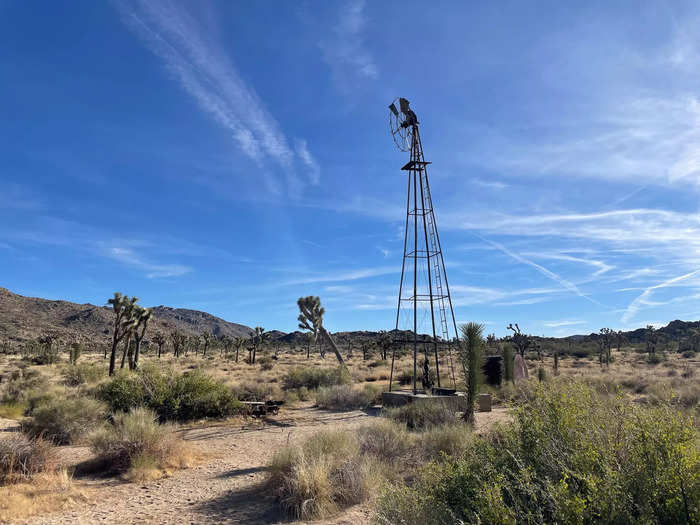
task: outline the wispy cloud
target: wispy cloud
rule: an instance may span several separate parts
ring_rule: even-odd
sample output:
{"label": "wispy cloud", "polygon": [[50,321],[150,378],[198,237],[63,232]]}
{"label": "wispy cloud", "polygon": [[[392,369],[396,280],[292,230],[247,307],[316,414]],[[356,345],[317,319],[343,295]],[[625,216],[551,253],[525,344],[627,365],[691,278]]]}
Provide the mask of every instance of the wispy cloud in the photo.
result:
{"label": "wispy cloud", "polygon": [[503,190],[509,187],[509,185],[505,183],[498,181],[485,180],[476,178],[471,179],[471,183],[475,184],[475,185],[497,191]]}
{"label": "wispy cloud", "polygon": [[582,292],[575,284],[569,281],[552,271],[510,250],[501,244],[484,238],[482,238],[483,241],[493,246],[512,258],[521,263],[532,267],[543,275],[562,286],[562,287],[596,305],[600,306],[600,303]]}
{"label": "wispy cloud", "polygon": [[311,183],[315,185],[318,185],[320,181],[320,168],[316,160],[309,151],[306,140],[298,139],[295,145],[297,154],[303,163],[308,169],[308,177]]}
{"label": "wispy cloud", "polygon": [[[116,3],[127,25],[139,35],[153,53],[159,57],[187,93],[191,95],[202,110],[230,132],[235,142],[244,154],[262,166],[268,160],[280,167],[286,179],[287,189],[293,193],[298,193],[301,183],[296,174],[294,163],[297,159],[305,168],[311,170],[309,176],[312,181],[317,181],[320,172],[304,141],[298,142],[296,149],[292,149],[277,120],[271,115],[253,87],[246,83],[236,69],[222,46],[182,7],[157,0],[121,0]],[[272,192],[279,192],[279,182],[269,170],[263,170],[267,188]]]}
{"label": "wispy cloud", "polygon": [[[654,291],[663,288],[669,287],[686,280],[700,273],[700,269],[667,280],[658,284],[647,288],[629,304],[622,316],[621,321],[625,323],[631,320],[643,306],[647,305],[652,306],[656,304],[650,300]],[[655,305],[664,304],[662,303],[658,303]]]}
{"label": "wispy cloud", "polygon": [[342,271],[312,276],[291,280],[282,284],[289,285],[310,284],[328,282],[339,282],[350,281],[391,274],[398,274],[400,268],[392,266],[380,267]]}
{"label": "wispy cloud", "polygon": [[329,66],[338,87],[343,91],[349,91],[357,88],[356,81],[374,79],[378,77],[379,72],[374,59],[365,44],[364,32],[366,21],[364,13],[365,5],[365,0],[353,0],[341,4],[341,10],[337,13],[338,21],[333,27],[331,33],[320,41],[319,45],[324,60]]}
{"label": "wispy cloud", "polygon": [[163,264],[154,264],[145,260],[131,249],[125,247],[113,246],[105,249],[105,255],[109,258],[124,264],[146,272],[146,277],[150,279],[157,278],[176,277],[181,276],[192,271],[192,268],[183,265],[173,264],[161,265]]}
{"label": "wispy cloud", "polygon": [[551,328],[556,328],[569,326],[584,325],[588,323],[583,320],[561,320],[559,321],[555,321],[543,322],[544,326]]}

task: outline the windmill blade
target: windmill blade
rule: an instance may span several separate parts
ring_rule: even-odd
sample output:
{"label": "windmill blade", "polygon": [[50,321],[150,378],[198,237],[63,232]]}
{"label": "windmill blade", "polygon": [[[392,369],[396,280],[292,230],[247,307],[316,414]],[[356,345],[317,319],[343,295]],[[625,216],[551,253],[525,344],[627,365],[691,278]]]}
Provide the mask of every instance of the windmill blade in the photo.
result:
{"label": "windmill blade", "polygon": [[392,113],[397,117],[399,116],[399,113],[394,103],[393,103],[388,106]]}

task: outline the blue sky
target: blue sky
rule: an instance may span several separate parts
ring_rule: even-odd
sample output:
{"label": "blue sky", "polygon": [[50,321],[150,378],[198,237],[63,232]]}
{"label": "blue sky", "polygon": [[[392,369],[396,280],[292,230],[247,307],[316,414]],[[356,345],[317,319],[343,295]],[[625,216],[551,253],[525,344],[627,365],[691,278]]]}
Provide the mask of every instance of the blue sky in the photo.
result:
{"label": "blue sky", "polygon": [[393,328],[402,249],[405,203],[404,154],[395,149],[387,128],[387,104],[398,95],[409,98],[419,117],[440,233],[458,321],[478,320],[500,336],[511,321],[533,334],[560,335],[700,318],[700,32],[700,6],[695,2],[317,2],[27,2],[0,0],[0,99],[0,284],[20,294],[101,304],[116,290],[141,297],[141,302],[205,310],[234,322],[287,330],[296,328],[296,297],[319,294],[327,308],[326,325],[330,330]]}

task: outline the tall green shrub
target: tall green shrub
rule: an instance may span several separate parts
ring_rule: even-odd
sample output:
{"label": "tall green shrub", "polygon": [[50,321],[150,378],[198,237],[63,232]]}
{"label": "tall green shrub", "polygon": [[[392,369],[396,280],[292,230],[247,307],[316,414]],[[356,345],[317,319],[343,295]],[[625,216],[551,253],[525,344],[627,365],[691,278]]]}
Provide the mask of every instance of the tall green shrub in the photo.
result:
{"label": "tall green shrub", "polygon": [[462,336],[462,344],[459,351],[459,355],[465,377],[466,387],[467,401],[464,418],[470,424],[474,424],[474,408],[480,382],[480,377],[483,341],[483,325],[474,322],[470,322],[459,326]]}

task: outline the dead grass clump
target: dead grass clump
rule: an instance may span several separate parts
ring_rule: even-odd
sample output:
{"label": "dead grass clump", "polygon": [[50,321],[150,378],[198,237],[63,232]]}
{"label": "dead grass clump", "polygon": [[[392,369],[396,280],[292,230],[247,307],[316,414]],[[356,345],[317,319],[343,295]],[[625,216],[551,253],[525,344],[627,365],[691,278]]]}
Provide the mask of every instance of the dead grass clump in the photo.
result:
{"label": "dead grass clump", "polygon": [[374,457],[384,463],[393,463],[405,457],[411,450],[414,439],[412,435],[408,433],[404,425],[400,425],[393,421],[384,419],[359,428],[356,433],[361,455],[369,455]]}
{"label": "dead grass clump", "polygon": [[79,442],[100,424],[105,421],[107,414],[107,408],[105,404],[95,399],[87,397],[60,397],[52,396],[39,403],[31,412],[31,416],[22,423],[23,430],[30,436],[35,437],[41,436],[58,444],[74,444]]}
{"label": "dead grass clump", "polygon": [[95,364],[87,363],[68,365],[62,372],[64,383],[68,386],[77,386],[92,383],[96,383],[102,379],[106,374],[105,366],[99,366]]}
{"label": "dead grass clump", "polygon": [[336,368],[326,368],[296,367],[288,371],[283,378],[283,387],[285,390],[296,389],[303,387],[312,390],[318,389],[320,387],[351,383],[351,378],[347,368],[341,366]]}
{"label": "dead grass clump", "polygon": [[285,511],[294,517],[305,520],[326,517],[338,512],[341,508],[364,501],[370,497],[379,482],[378,471],[374,462],[360,455],[357,441],[345,431],[321,431],[302,444],[283,448],[274,455],[269,466],[269,485]]}
{"label": "dead grass clump", "polygon": [[32,439],[20,433],[11,433],[6,436],[0,437],[0,484],[14,483],[27,480],[38,473],[52,473],[56,471],[58,459],[55,447],[50,443],[42,439]]}
{"label": "dead grass clump", "polygon": [[264,401],[272,399],[278,400],[282,398],[282,393],[275,383],[267,383],[247,381],[235,385],[232,389],[234,396],[240,401]]}
{"label": "dead grass clump", "polygon": [[474,435],[470,427],[461,422],[456,424],[438,427],[434,427],[418,435],[418,440],[424,457],[427,461],[462,457],[474,442]]}
{"label": "dead grass clump", "polygon": [[403,424],[410,430],[422,430],[457,422],[457,417],[455,411],[445,403],[429,403],[413,402],[402,406],[385,410],[386,417]]}
{"label": "dead grass clump", "polygon": [[17,401],[9,401],[11,402],[1,403],[0,406],[0,417],[10,419],[19,419],[23,416],[27,406],[26,403]]}
{"label": "dead grass clump", "polygon": [[0,487],[0,524],[12,521],[25,519],[38,515],[73,507],[78,502],[87,501],[86,496],[83,491],[75,488],[70,477],[64,469],[56,472],[35,474],[31,479],[14,484]]}
{"label": "dead grass clump", "polygon": [[127,479],[134,480],[156,479],[166,474],[171,469],[188,467],[192,460],[192,455],[180,438],[175,434],[171,425],[158,423],[155,413],[145,408],[137,408],[128,413],[120,413],[114,416],[113,424],[107,425],[93,433],[90,439],[92,450],[98,455],[98,460],[112,472],[124,473]]}
{"label": "dead grass clump", "polygon": [[316,404],[321,408],[333,410],[350,410],[363,408],[375,403],[378,395],[379,389],[371,385],[366,385],[361,389],[354,388],[352,385],[336,385],[332,386],[319,388],[316,394]]}

